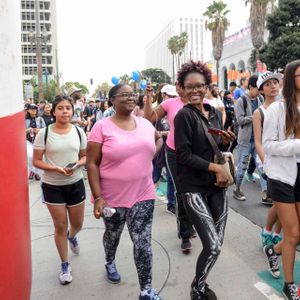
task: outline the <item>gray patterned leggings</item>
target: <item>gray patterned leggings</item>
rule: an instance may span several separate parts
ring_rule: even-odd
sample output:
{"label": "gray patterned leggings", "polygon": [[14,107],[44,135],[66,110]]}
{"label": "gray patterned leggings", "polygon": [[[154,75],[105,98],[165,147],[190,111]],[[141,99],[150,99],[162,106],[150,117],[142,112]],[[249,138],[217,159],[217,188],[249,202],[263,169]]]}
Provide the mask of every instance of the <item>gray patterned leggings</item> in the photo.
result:
{"label": "gray patterned leggings", "polygon": [[203,249],[198,258],[196,268],[196,278],[195,276],[196,288],[199,291],[204,292],[205,283],[209,272],[215,263],[221,251],[221,248],[223,243],[228,211],[228,201],[225,189],[224,191],[215,192],[210,194],[206,193],[187,193],[183,194],[185,208],[189,217],[193,224],[201,240],[203,247]]}
{"label": "gray patterned leggings", "polygon": [[137,270],[141,290],[151,287],[152,277],[152,259],[151,236],[154,207],[154,200],[149,200],[138,202],[131,208],[117,208],[117,212],[110,218],[104,218],[105,230],[103,237],[103,243],[107,262],[115,261],[115,257],[120,238],[126,221],[130,236],[134,246],[134,259]]}

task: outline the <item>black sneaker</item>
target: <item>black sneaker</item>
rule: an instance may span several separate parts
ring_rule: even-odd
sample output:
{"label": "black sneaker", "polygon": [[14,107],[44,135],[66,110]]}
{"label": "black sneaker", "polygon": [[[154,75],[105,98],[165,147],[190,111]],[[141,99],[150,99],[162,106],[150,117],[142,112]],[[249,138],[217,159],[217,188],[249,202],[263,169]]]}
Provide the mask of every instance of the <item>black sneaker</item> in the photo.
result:
{"label": "black sneaker", "polygon": [[182,239],[181,248],[182,252],[187,253],[192,249],[192,246],[189,238],[184,238]]}
{"label": "black sneaker", "polygon": [[196,287],[196,280],[195,277],[191,285],[191,290],[190,292],[191,300],[206,300],[206,297],[204,293],[199,291]]}
{"label": "black sneaker", "polygon": [[285,299],[290,300],[300,300],[299,291],[298,293],[298,288],[295,283],[285,283],[284,286],[282,293],[285,298]]}
{"label": "black sneaker", "polygon": [[171,214],[176,215],[175,206],[173,205],[168,205],[167,208],[167,212]]}
{"label": "black sneaker", "polygon": [[280,274],[279,265],[279,259],[280,255],[276,254],[274,249],[274,245],[268,245],[263,248],[263,250],[266,255],[268,259],[268,262],[269,270],[271,274],[274,278],[279,278]]}
{"label": "black sneaker", "polygon": [[213,290],[210,289],[208,284],[205,283],[205,293],[204,291],[205,300],[217,300],[217,297]]}

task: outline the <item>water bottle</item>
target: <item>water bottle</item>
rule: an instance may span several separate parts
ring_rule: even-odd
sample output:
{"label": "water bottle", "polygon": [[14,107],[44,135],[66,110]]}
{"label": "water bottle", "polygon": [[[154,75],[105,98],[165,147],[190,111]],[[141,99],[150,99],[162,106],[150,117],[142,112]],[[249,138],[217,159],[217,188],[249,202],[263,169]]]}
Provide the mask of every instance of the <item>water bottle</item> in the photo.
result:
{"label": "water bottle", "polygon": [[107,206],[103,208],[102,213],[104,217],[111,217],[116,213],[116,209],[115,208],[107,207]]}

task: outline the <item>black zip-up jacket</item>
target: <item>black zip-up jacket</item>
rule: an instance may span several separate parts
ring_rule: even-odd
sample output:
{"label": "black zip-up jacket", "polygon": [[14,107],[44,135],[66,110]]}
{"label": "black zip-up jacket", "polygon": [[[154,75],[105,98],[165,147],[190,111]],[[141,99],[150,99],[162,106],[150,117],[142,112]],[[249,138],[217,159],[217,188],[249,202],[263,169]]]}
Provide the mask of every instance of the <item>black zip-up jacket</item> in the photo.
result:
{"label": "black zip-up jacket", "polygon": [[[215,186],[216,181],[216,177],[214,173],[208,171],[208,167],[211,162],[214,162],[214,152],[206,136],[201,122],[199,118],[202,118],[207,126],[216,128],[223,129],[222,120],[222,113],[209,105],[204,105],[205,109],[210,111],[209,120],[206,119],[199,110],[190,104],[188,104],[181,109],[177,114],[174,121],[175,129],[175,141],[176,157],[177,173],[180,186],[180,190],[178,192],[211,192],[221,189]],[[228,146],[224,147],[221,143],[221,137],[214,135],[213,136],[221,151],[227,149]]]}

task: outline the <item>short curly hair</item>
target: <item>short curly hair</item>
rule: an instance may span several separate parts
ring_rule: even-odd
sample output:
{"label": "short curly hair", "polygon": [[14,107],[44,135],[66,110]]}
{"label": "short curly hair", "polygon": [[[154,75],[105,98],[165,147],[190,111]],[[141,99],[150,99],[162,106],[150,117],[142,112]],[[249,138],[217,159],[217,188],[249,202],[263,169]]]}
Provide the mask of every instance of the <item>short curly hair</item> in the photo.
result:
{"label": "short curly hair", "polygon": [[184,89],[184,81],[188,74],[193,73],[197,73],[202,74],[205,78],[207,86],[208,85],[210,85],[212,81],[212,73],[211,71],[206,64],[200,61],[194,61],[192,60],[188,62],[183,64],[177,74],[177,81],[179,86]]}

